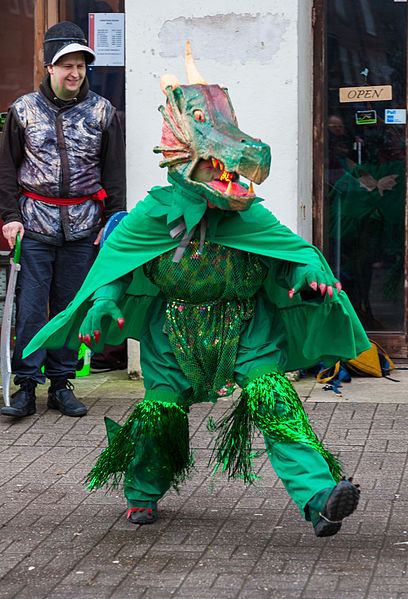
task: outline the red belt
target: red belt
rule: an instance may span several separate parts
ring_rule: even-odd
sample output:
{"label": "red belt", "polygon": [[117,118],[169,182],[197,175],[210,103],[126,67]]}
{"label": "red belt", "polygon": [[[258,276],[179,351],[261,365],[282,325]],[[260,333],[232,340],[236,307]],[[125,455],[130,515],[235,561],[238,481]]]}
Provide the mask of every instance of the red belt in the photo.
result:
{"label": "red belt", "polygon": [[93,194],[84,196],[80,196],[72,198],[57,198],[44,196],[33,192],[22,189],[21,192],[24,195],[33,199],[38,200],[45,203],[56,205],[73,205],[82,203],[90,199],[91,200],[103,202],[103,201],[107,196],[106,191],[102,188]]}

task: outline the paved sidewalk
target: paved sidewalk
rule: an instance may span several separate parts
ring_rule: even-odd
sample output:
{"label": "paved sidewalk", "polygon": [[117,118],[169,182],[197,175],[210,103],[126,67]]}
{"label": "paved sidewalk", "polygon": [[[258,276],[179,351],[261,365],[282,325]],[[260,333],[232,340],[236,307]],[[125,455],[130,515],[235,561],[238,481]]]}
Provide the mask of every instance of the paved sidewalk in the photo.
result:
{"label": "paved sidewalk", "polygon": [[304,522],[264,457],[257,461],[262,478],[255,487],[245,487],[241,482],[227,483],[221,477],[212,482],[207,465],[212,440],[204,425],[209,413],[217,419],[232,402],[226,401],[194,407],[190,415],[192,446],[196,447],[197,472],[181,489],[179,495],[172,491],[160,504],[160,519],[152,526],[137,527],[125,521],[125,499],[119,494],[89,493],[81,483],[106,443],[103,421],[104,414],[123,423],[136,398],[142,398],[142,383],[128,380],[125,372],[99,373],[76,381],[77,395],[89,406],[89,415],[83,419],[68,418],[46,408],[46,388],[41,389],[36,415],[19,421],[0,416],[0,549],[0,599],[158,599],[174,597],[178,599],[408,599],[408,480],[407,457],[408,433],[408,370],[395,370],[392,376],[401,382],[379,379],[355,379],[343,388],[342,398],[323,390],[311,377],[295,383],[316,431],[341,458],[346,470],[363,488],[358,512],[346,520],[338,536],[317,540],[309,523]]}

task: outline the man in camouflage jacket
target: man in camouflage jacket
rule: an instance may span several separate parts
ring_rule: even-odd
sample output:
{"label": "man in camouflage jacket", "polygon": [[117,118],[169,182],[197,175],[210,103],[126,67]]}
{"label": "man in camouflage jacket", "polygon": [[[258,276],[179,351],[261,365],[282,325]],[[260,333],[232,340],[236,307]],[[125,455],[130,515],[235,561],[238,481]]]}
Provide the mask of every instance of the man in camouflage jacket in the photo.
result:
{"label": "man in camouflage jacket", "polygon": [[66,307],[79,289],[95,257],[105,221],[116,212],[125,209],[125,158],[123,136],[116,111],[109,101],[89,90],[85,67],[96,57],[79,26],[69,22],[62,22],[50,28],[44,36],[44,64],[48,70],[38,90],[20,97],[11,105],[5,125],[0,152],[0,182],[1,186],[0,215],[4,221],[3,234],[13,250],[18,233],[22,241],[21,268],[16,294],[16,343],[13,356],[12,368],[19,390],[13,394],[11,405],[2,408],[1,413],[8,416],[23,417],[36,413],[35,387],[49,378],[51,382],[48,397],[48,406],[70,416],[84,416],[88,409],[76,399],[69,379],[75,377],[77,353],[71,349],[40,350],[28,358],[22,359],[22,349],[47,321],[48,311],[51,318]]}

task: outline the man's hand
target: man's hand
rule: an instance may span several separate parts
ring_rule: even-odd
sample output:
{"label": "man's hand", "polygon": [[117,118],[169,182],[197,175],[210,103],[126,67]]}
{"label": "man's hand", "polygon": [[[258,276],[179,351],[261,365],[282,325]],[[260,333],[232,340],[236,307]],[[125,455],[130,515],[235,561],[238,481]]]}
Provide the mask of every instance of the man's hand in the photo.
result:
{"label": "man's hand", "polygon": [[3,225],[2,230],[3,235],[8,242],[10,249],[14,249],[16,242],[17,234],[20,233],[20,240],[22,240],[24,233],[24,227],[22,223],[18,221],[13,221]]}
{"label": "man's hand", "polygon": [[104,226],[99,232],[97,237],[94,242],[94,245],[100,245],[101,239],[104,230]]}
{"label": "man's hand", "polygon": [[90,347],[98,343],[101,335],[101,326],[102,320],[106,315],[117,321],[119,327],[122,331],[124,324],[124,319],[120,310],[116,303],[113,300],[100,298],[102,299],[97,299],[87,313],[80,327],[79,340]]}

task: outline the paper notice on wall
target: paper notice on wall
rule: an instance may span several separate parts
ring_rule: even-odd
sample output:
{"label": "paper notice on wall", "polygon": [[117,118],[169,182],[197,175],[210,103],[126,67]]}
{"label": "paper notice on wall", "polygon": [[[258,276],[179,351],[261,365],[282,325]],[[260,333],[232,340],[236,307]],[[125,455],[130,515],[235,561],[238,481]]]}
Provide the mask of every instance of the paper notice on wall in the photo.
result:
{"label": "paper notice on wall", "polygon": [[124,66],[124,13],[89,13],[88,26],[89,24],[89,46],[95,51],[96,59],[92,66]]}

